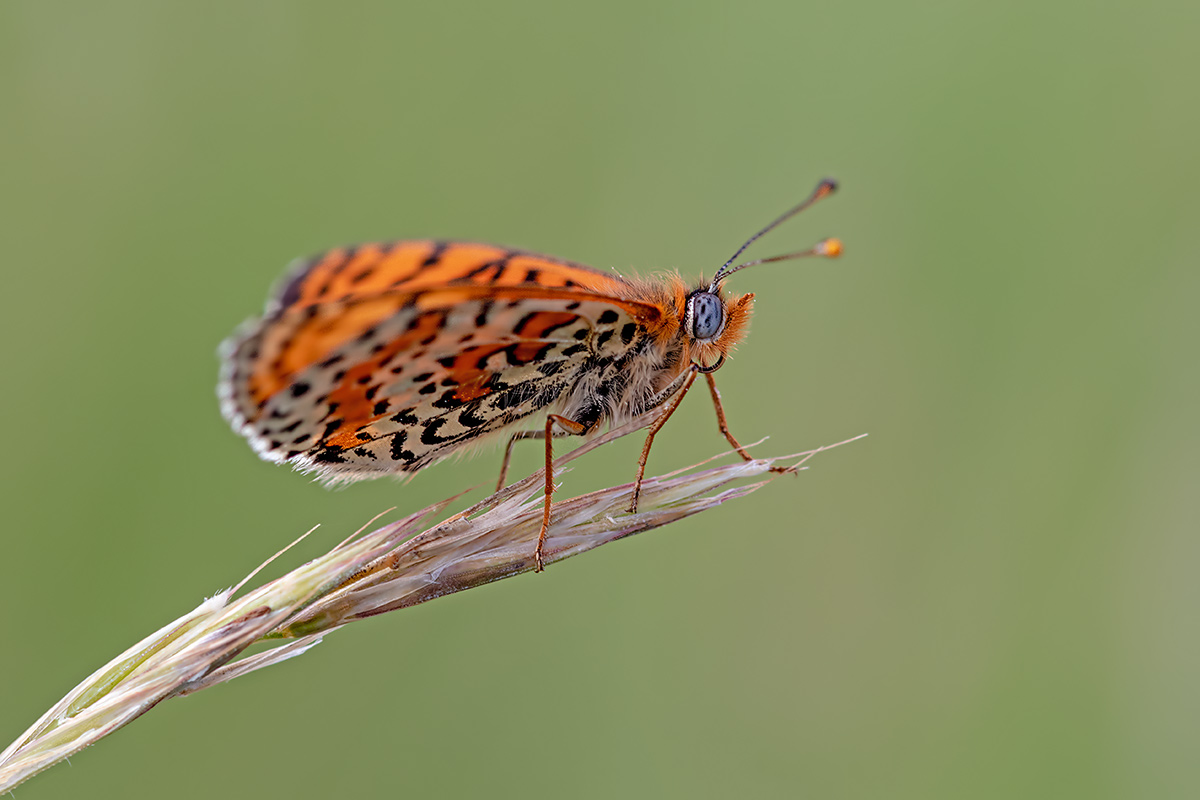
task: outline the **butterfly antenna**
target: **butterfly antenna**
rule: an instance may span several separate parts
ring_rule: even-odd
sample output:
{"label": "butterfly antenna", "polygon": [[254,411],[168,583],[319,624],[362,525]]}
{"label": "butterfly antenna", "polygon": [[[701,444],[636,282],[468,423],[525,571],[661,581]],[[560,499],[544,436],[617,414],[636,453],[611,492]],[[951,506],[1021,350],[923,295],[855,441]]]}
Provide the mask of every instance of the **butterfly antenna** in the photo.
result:
{"label": "butterfly antenna", "polygon": [[745,262],[729,269],[718,275],[710,286],[710,292],[715,289],[717,281],[726,278],[735,272],[747,267],[763,264],[814,256],[834,258],[840,256],[844,248],[841,240],[833,237],[822,240],[812,247],[806,250]]}
{"label": "butterfly antenna", "polygon": [[733,273],[747,266],[813,255],[835,257],[840,254],[842,248],[840,241],[833,239],[824,240],[809,250],[749,262],[730,267],[733,263],[747,248],[761,237],[784,222],[835,191],[838,185],[833,179],[824,179],[805,200],[780,216],[749,238],[719,269],[710,285],[710,291],[714,291],[719,283]]}

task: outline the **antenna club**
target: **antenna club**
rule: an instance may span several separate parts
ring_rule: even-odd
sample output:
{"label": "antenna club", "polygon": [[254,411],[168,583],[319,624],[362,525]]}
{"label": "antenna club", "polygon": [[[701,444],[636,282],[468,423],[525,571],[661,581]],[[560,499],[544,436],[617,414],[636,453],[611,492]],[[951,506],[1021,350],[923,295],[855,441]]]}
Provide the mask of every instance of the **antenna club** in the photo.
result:
{"label": "antenna club", "polygon": [[836,258],[843,254],[844,248],[842,241],[837,238],[827,238],[817,243],[813,248],[814,254],[830,258]]}
{"label": "antenna club", "polygon": [[824,178],[819,184],[815,193],[817,197],[823,197],[834,192],[839,188],[839,184],[835,179],[829,178]]}

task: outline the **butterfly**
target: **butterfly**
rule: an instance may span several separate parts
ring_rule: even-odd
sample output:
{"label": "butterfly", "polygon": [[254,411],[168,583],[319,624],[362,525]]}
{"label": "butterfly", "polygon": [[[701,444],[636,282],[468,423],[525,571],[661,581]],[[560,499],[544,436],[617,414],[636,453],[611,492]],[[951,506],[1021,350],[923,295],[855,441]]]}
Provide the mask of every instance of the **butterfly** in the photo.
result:
{"label": "butterfly", "polygon": [[[541,572],[553,490],[552,439],[562,436],[585,435],[663,407],[649,428],[639,461],[629,510],[635,511],[652,441],[700,374],[707,379],[721,432],[744,460],[752,459],[729,430],[713,376],[746,333],[754,295],[725,296],[721,286],[730,275],[748,266],[810,256],[837,257],[843,245],[830,238],[807,250],[733,265],[756,239],[837,189],[834,181],[825,180],[803,201],[748,239],[708,282],[689,287],[677,274],[650,279],[628,278],[551,257],[479,243],[415,240],[337,248],[297,263],[268,301],[263,317],[250,320],[220,346],[221,374],[218,390],[223,415],[265,461],[288,464],[331,484],[400,473],[410,474],[498,435],[509,434],[498,487],[503,487],[514,443],[526,439],[544,439],[546,464],[543,520],[534,556],[534,569]],[[513,431],[539,412],[546,414],[537,429]]]}

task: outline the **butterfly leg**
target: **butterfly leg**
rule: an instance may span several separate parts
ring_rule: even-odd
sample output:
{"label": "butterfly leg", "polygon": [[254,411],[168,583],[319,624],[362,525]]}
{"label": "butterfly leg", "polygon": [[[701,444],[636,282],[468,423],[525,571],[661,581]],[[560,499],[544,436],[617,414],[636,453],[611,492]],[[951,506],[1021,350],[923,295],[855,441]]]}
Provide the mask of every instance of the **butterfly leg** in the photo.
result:
{"label": "butterfly leg", "polygon": [[[710,373],[706,373],[705,377],[707,381],[716,413],[719,427],[721,433],[745,461],[753,461],[753,457],[747,452],[732,434],[728,427],[719,392],[716,386],[714,376]],[[772,467],[769,471],[780,473],[794,473],[798,471],[793,467]]]}
{"label": "butterfly leg", "polygon": [[653,442],[656,435],[679,406],[696,377],[696,372],[693,368],[659,417],[650,427],[640,456],[630,505],[629,509],[630,513],[636,513],[640,497],[641,488],[649,453]]}
{"label": "butterfly leg", "polygon": [[[546,433],[543,429],[533,431],[522,431],[514,434],[510,439],[505,449],[496,491],[502,490],[505,486],[513,448],[517,441],[528,440],[538,440],[546,438]],[[555,431],[550,435],[554,438],[560,438],[575,435],[566,431]]]}
{"label": "butterfly leg", "polygon": [[548,414],[545,430],[541,435],[533,438],[545,438],[545,486],[543,518],[534,555],[536,572],[544,571],[543,550],[551,518],[552,494],[554,490],[553,456],[552,441],[556,437],[553,429],[556,424],[569,435],[582,435],[589,429],[584,424],[557,414]]}

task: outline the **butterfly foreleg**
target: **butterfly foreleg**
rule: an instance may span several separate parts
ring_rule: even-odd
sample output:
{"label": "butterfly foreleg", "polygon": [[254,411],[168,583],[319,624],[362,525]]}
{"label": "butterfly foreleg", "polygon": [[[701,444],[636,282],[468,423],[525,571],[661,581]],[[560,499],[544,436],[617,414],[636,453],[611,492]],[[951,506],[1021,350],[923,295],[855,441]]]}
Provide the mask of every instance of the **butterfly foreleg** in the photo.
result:
{"label": "butterfly foreleg", "polygon": [[[733,435],[728,426],[722,404],[719,391],[716,386],[714,376],[710,373],[706,373],[705,377],[708,383],[719,427],[720,432],[735,449],[744,461],[753,461],[753,457],[749,454]],[[770,471],[779,473],[796,472],[794,467],[772,467]]]}
{"label": "butterfly foreleg", "polygon": [[[543,518],[534,555],[536,573],[544,570],[543,550],[551,519],[552,496],[554,489],[553,454],[552,440],[565,435],[583,435],[589,430],[587,425],[557,414],[548,414],[544,431],[527,432],[527,436],[514,435],[509,447],[519,438],[539,438],[545,440],[545,480]],[[561,433],[554,430],[555,425],[559,426]],[[505,469],[507,465],[507,451],[506,453]]]}
{"label": "butterfly foreleg", "polygon": [[630,513],[636,513],[640,497],[641,488],[649,453],[655,437],[670,417],[679,406],[696,377],[696,371],[692,369],[686,373],[686,377],[678,388],[673,390],[675,396],[669,400],[662,414],[651,424],[640,456],[629,509]]}

